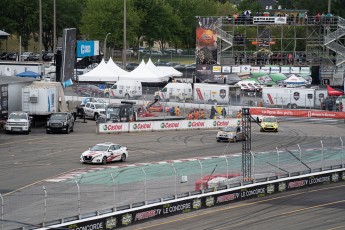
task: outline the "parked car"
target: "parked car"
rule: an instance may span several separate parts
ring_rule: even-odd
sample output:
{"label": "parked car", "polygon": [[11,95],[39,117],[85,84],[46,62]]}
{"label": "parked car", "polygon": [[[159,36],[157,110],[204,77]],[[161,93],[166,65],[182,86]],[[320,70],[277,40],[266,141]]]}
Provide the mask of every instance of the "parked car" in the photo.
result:
{"label": "parked car", "polygon": [[34,56],[35,56],[33,52],[24,52],[21,56],[21,60],[24,61],[32,61],[34,60]]}
{"label": "parked car", "polygon": [[20,112],[12,112],[9,116],[5,125],[6,133],[17,132],[22,133],[29,134],[31,130],[31,125],[32,117],[30,117],[28,113],[19,111]]}
{"label": "parked car", "polygon": [[67,112],[61,112],[57,113],[52,113],[46,124],[46,134],[58,132],[63,132],[68,134],[69,132],[73,132],[74,130],[74,118],[72,114]]}
{"label": "parked car", "polygon": [[7,60],[7,56],[11,53],[9,52],[4,52],[0,54],[0,59],[3,60]]}
{"label": "parked car", "polygon": [[73,87],[74,94],[75,93],[80,96],[97,97],[103,97],[104,95],[104,90],[99,88],[98,86],[94,85],[77,85]]}
{"label": "parked car", "polygon": [[84,113],[86,117],[88,117],[92,118],[97,121],[101,114],[105,115],[105,108],[107,104],[105,103],[91,102],[87,102],[84,107]]}
{"label": "parked car", "polygon": [[106,143],[101,143],[97,144],[88,150],[82,153],[80,157],[80,162],[85,164],[86,163],[97,163],[104,164],[115,161],[119,161],[124,162],[128,157],[128,149],[118,144],[113,143],[109,142],[104,142]]}
{"label": "parked car", "polygon": [[232,142],[243,141],[245,138],[245,136],[241,126],[227,126],[223,128],[217,133],[217,134],[216,138],[217,142],[224,141]]}
{"label": "parked car", "polygon": [[126,65],[126,69],[129,70],[133,70],[140,65],[137,63],[129,63]]}
{"label": "parked car", "polygon": [[48,61],[52,61],[54,57],[54,53],[50,52],[45,52],[42,56],[42,60],[48,62]]}
{"label": "parked car", "polygon": [[17,60],[18,54],[16,53],[9,53],[11,54],[7,55],[7,59],[5,60],[9,60],[16,61]]}

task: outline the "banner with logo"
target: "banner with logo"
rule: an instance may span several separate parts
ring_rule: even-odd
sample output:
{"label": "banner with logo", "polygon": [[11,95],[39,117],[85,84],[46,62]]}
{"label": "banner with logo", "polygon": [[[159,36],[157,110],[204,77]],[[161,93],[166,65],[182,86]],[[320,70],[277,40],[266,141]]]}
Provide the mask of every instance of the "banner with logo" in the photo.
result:
{"label": "banner with logo", "polygon": [[80,58],[84,57],[93,56],[99,55],[99,41],[77,41],[77,57]]}
{"label": "banner with logo", "polygon": [[69,86],[73,84],[72,79],[73,79],[76,60],[75,56],[76,40],[76,29],[74,28],[63,29],[63,34],[62,55],[62,72],[61,81],[64,87],[64,88]]}
{"label": "banner with logo", "polygon": [[196,29],[196,64],[216,64],[217,62],[217,39],[216,24],[219,17],[198,17]]}
{"label": "banner with logo", "polygon": [[2,120],[6,120],[8,117],[8,85],[6,84],[2,84],[0,87],[0,119]]}
{"label": "banner with logo", "polygon": [[298,73],[296,74],[300,73],[300,67],[291,67],[291,73]]}
{"label": "banner with logo", "polygon": [[319,110],[297,110],[279,109],[259,108],[250,108],[250,111],[251,115],[255,115],[274,116],[283,116],[304,117],[323,118],[344,119],[345,119],[345,113],[343,112],[335,112]]}

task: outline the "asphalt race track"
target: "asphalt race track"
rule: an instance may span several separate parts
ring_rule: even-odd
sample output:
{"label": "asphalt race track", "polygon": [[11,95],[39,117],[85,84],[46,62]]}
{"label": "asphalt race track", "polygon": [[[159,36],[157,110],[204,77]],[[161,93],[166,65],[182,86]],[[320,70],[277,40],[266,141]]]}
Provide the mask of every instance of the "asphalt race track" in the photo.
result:
{"label": "asphalt race track", "polygon": [[[0,149],[1,155],[0,172],[0,192],[6,201],[7,195],[33,186],[39,182],[82,167],[92,168],[103,166],[95,165],[82,165],[79,161],[80,154],[96,143],[113,141],[129,148],[129,157],[126,163],[114,163],[110,165],[118,165],[171,160],[216,155],[240,153],[242,148],[242,143],[231,143],[231,147],[227,147],[228,143],[218,143],[215,139],[217,130],[171,131],[160,132],[128,133],[109,135],[99,135],[95,133],[96,127],[94,121],[88,120],[84,124],[79,118],[75,124],[75,132],[68,134],[46,134],[43,127],[34,128],[30,135],[0,134]],[[176,216],[172,219],[182,219],[171,226],[176,229],[228,229],[229,217],[233,218],[234,210],[226,210],[234,206],[238,207],[235,213],[239,210],[230,223],[237,222],[232,229],[239,229],[244,228],[246,215],[256,217],[250,223],[253,229],[291,229],[297,222],[291,220],[288,226],[287,216],[295,216],[302,223],[313,223],[318,227],[312,229],[318,229],[332,228],[333,225],[323,225],[326,220],[322,217],[326,212],[330,222],[336,226],[344,225],[344,217],[340,220],[336,212],[340,213],[345,196],[344,187],[311,193],[316,195],[311,196],[301,190],[302,194],[289,196],[284,192],[283,197],[275,200],[273,196],[267,197],[265,202],[261,202],[257,199],[203,211],[212,215],[213,210],[215,217],[211,218],[218,221],[208,223],[200,221],[206,219],[203,213],[198,217],[194,217],[197,213],[191,213],[187,215],[192,217],[184,221],[182,216]],[[290,122],[281,122],[279,133],[259,133],[259,127],[253,124],[252,129],[252,150],[257,152],[289,147],[296,144],[313,145],[319,140],[326,142],[331,139],[338,139],[345,136],[345,124],[330,125],[294,123]],[[304,207],[313,207],[317,205],[321,205],[314,209],[320,211],[316,212],[296,211],[296,214],[282,215],[290,211],[298,210]],[[285,217],[283,223],[271,221],[270,216],[280,214]],[[310,225],[295,225],[295,229],[308,229]],[[252,205],[242,207],[241,204],[256,202]],[[312,190],[320,190],[320,186]],[[257,215],[264,212],[265,216]],[[169,224],[163,228],[169,229]],[[158,226],[152,229],[162,229]],[[306,200],[306,195],[311,198]],[[328,209],[332,207],[332,212]]]}
{"label": "asphalt race track", "polygon": [[178,215],[129,227],[123,228],[124,230],[139,229],[161,230],[159,229],[172,230],[180,229],[187,230],[197,229],[208,230],[229,230],[233,229],[240,230],[255,230],[259,229],[274,230],[288,230],[311,229],[315,230],[334,229],[345,229],[345,221],[343,213],[345,208],[345,195],[344,191],[345,187],[345,183],[340,183],[326,186],[320,186],[309,189],[305,189],[274,195],[264,198],[258,199],[254,199],[222,206],[215,208],[207,209],[182,215]]}

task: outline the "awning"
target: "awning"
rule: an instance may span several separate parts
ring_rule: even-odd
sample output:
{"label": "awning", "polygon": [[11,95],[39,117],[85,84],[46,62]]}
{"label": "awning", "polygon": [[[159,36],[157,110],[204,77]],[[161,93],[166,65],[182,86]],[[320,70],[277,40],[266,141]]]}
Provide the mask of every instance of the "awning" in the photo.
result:
{"label": "awning", "polygon": [[327,86],[328,96],[339,96],[344,95],[344,92],[337,90],[328,85]]}
{"label": "awning", "polygon": [[16,75],[16,76],[21,77],[27,77],[36,78],[40,78],[41,76],[41,75],[35,72],[31,71],[27,71],[17,74]]}

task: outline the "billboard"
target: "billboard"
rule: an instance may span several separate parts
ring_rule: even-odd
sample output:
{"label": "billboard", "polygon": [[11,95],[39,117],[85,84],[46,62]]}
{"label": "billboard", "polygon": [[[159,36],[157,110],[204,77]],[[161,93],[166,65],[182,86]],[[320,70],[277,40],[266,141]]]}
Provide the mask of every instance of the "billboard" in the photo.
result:
{"label": "billboard", "polygon": [[61,77],[61,81],[64,87],[66,87],[73,84],[72,79],[74,75],[74,69],[76,60],[75,56],[76,44],[76,29],[74,28],[63,29],[63,34],[62,55],[62,69],[61,73],[62,73]]}
{"label": "billboard", "polygon": [[208,64],[208,65],[217,63],[217,39],[216,24],[218,17],[199,17],[198,20],[198,24],[196,28],[196,64]]}
{"label": "billboard", "polygon": [[84,57],[93,56],[99,55],[99,41],[77,41],[77,57],[80,58]]}

